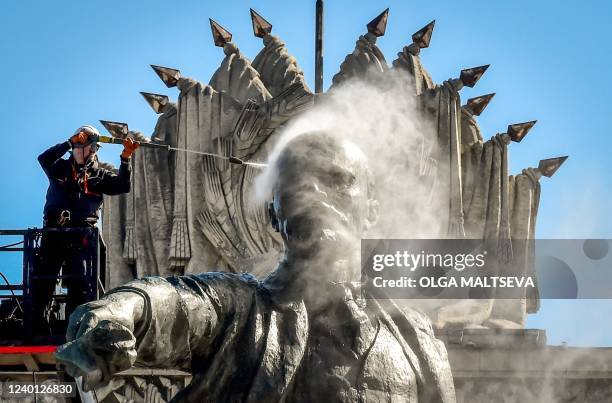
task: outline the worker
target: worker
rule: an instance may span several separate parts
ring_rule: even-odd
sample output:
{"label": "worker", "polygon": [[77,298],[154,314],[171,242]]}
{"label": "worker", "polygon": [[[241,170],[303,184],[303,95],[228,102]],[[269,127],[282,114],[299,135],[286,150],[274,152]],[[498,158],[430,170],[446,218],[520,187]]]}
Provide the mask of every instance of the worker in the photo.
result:
{"label": "worker", "polygon": [[[99,166],[97,156],[99,131],[94,127],[88,125],[79,127],[67,141],[52,146],[37,158],[49,180],[44,209],[43,224],[44,229],[37,261],[34,266],[32,286],[34,329],[37,333],[48,334],[51,320],[52,298],[59,273],[62,268],[63,284],[67,287],[68,293],[66,298],[65,317],[68,317],[75,307],[85,302],[94,295],[95,279],[88,278],[88,261],[96,257],[90,246],[95,244],[91,238],[92,231],[86,229],[96,227],[104,195],[116,195],[130,192],[131,185],[129,160],[131,155],[140,144],[129,138],[124,139],[120,167],[117,174]],[[65,153],[70,151],[70,157],[63,159]]]}

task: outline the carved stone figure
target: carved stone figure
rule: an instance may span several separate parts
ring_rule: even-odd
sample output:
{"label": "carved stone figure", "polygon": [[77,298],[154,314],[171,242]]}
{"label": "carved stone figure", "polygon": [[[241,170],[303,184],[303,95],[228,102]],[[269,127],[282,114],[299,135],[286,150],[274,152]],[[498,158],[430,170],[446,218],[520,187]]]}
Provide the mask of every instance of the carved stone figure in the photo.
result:
{"label": "carved stone figure", "polygon": [[72,376],[83,376],[85,389],[108,382],[110,375],[138,363],[147,366],[187,369],[194,373],[192,382],[173,401],[305,401],[357,402],[362,401],[455,402],[455,393],[445,347],[434,335],[428,319],[415,311],[397,306],[392,302],[359,297],[359,240],[376,218],[376,203],[365,156],[355,145],[326,133],[315,132],[298,135],[282,149],[271,170],[274,200],[271,210],[271,222],[282,238],[284,249],[283,257],[271,274],[261,281],[249,275],[214,272],[166,278],[150,277],[134,281],[110,291],[101,300],[82,305],[71,317],[67,337],[69,342],[56,353],[57,359]]}
{"label": "carved stone figure", "polygon": [[[279,240],[270,234],[265,203],[253,206],[248,200],[248,191],[253,179],[259,171],[251,166],[230,164],[227,160],[201,155],[176,152],[162,156],[160,150],[148,150],[133,166],[138,190],[123,201],[108,200],[105,206],[104,237],[109,240],[108,261],[110,286],[116,286],[135,277],[189,273],[203,266],[228,271],[249,271],[259,275],[268,260],[276,258],[281,248]],[[278,37],[271,35],[271,29],[259,32],[265,46],[252,64],[231,41],[231,34],[211,20],[216,45],[224,48],[225,58],[207,85],[181,75],[178,70],[152,66],[168,86],[178,88],[180,93],[177,105],[170,103],[163,109],[152,138],[178,148],[238,157],[244,159],[264,159],[273,145],[275,130],[312,103],[312,95],[306,85],[301,71]]]}
{"label": "carved stone figure", "polygon": [[[160,116],[152,139],[180,149],[221,155],[226,159],[178,151],[163,156],[164,151],[144,149],[133,163],[135,192],[119,200],[108,199],[105,203],[103,232],[108,244],[107,278],[110,288],[145,275],[177,275],[199,272],[204,267],[230,272],[249,272],[263,278],[283,248],[279,236],[270,231],[266,202],[253,203],[249,193],[258,171],[254,166],[229,164],[228,156],[261,162],[267,159],[281,131],[306,109],[311,108],[315,97],[306,86],[304,76],[282,41],[272,34],[272,25],[252,10],[251,15],[255,36],[262,38],[264,47],[251,63],[231,40],[231,33],[211,20],[214,44],[223,48],[225,57],[208,85],[180,75],[179,70],[153,66],[166,85],[180,90],[177,104],[149,95],[148,101]],[[405,96],[418,99],[423,119],[433,126],[435,135],[422,143],[422,150],[415,150],[417,175],[430,186],[430,205],[439,205],[440,228],[432,232],[439,237],[470,237],[496,244],[500,272],[516,266],[519,273],[533,273],[532,253],[521,254],[517,244],[533,238],[539,195],[538,180],[526,180],[524,174],[513,177],[508,173],[508,143],[522,139],[534,122],[509,126],[507,131],[484,142],[476,119],[492,98],[492,94],[471,99],[462,107],[460,93],[462,86],[474,86],[488,66],[462,70],[460,76],[436,86],[419,58],[421,50],[429,47],[434,27],[433,21],[414,34],[411,43],[400,52],[390,68],[376,43],[385,34],[388,14],[387,9],[367,25],[368,32],[359,38],[354,49],[346,58],[334,78],[330,93],[351,80],[366,80],[384,88],[384,78],[396,73],[408,77]],[[469,316],[474,309],[457,304],[432,314],[437,326],[521,327],[524,323],[525,305],[530,313],[538,308],[537,295],[529,296],[525,301],[496,300],[492,294],[490,300],[471,303],[478,305],[477,314]]]}

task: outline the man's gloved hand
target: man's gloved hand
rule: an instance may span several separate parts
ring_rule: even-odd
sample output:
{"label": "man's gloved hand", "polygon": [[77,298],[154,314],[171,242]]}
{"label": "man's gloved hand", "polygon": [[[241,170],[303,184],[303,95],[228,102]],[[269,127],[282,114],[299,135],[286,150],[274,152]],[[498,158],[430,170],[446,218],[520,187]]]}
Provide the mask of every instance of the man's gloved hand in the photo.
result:
{"label": "man's gloved hand", "polygon": [[133,153],[140,145],[139,143],[128,137],[129,138],[127,138],[123,140],[123,144],[124,148],[121,154],[121,158],[124,159],[129,159],[130,157]]}
{"label": "man's gloved hand", "polygon": [[84,131],[80,131],[80,132],[70,137],[69,141],[73,147],[78,144],[84,144],[88,142],[90,135],[91,134]]}

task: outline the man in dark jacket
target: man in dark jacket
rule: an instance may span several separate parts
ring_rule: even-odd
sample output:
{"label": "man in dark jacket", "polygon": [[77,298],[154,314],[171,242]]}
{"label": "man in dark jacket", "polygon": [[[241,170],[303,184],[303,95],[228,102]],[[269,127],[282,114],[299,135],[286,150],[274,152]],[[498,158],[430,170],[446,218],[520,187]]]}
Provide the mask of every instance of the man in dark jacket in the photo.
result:
{"label": "man in dark jacket", "polygon": [[[84,277],[88,270],[88,259],[92,258],[88,245],[92,244],[91,239],[92,232],[86,229],[96,226],[104,195],[115,195],[130,192],[130,156],[139,145],[130,138],[125,140],[118,174],[99,166],[96,153],[99,133],[93,126],[81,126],[68,141],[53,146],[41,154],[38,159],[49,180],[44,211],[44,232],[41,243],[39,264],[35,265],[34,279],[32,279],[34,316],[37,330],[48,333],[44,318],[49,319],[48,310],[59,272],[62,267],[63,282],[68,288],[68,293],[65,313],[67,317],[77,305],[84,303],[96,285],[87,281]],[[84,230],[63,231],[67,228],[80,228]],[[69,150],[71,155],[66,159],[62,158]]]}

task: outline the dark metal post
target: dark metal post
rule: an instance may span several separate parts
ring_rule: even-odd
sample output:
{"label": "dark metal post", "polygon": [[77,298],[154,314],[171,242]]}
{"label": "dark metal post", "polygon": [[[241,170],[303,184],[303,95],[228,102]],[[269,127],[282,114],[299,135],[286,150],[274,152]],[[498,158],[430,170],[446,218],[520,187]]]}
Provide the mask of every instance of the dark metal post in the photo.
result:
{"label": "dark metal post", "polygon": [[24,235],[23,268],[22,282],[23,286],[23,297],[22,302],[23,309],[24,339],[30,343],[33,335],[33,321],[38,318],[33,318],[34,301],[32,300],[38,296],[33,296],[33,283],[32,279],[34,272],[35,256],[35,246],[37,234],[37,229],[28,229]]}
{"label": "dark metal post", "polygon": [[316,5],[316,23],[315,46],[315,93],[323,93],[323,0],[317,0]]}

